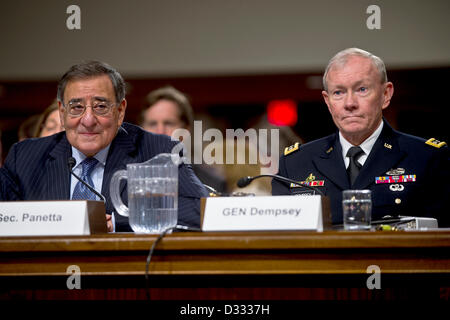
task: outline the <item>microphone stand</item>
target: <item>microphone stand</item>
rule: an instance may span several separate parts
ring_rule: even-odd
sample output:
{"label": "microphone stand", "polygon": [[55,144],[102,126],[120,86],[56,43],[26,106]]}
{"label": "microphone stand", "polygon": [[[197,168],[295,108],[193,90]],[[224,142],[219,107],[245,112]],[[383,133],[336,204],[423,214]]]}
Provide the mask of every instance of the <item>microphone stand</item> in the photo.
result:
{"label": "microphone stand", "polygon": [[250,177],[251,176],[241,178],[237,183],[238,187],[242,188],[248,185],[255,179],[257,179],[263,177],[270,177],[276,180],[289,183],[293,183],[300,186],[311,190],[315,192],[316,192],[322,196],[326,195],[319,189],[315,187],[303,184],[302,184],[298,181],[281,176],[277,175],[267,174],[263,174],[258,176]]}

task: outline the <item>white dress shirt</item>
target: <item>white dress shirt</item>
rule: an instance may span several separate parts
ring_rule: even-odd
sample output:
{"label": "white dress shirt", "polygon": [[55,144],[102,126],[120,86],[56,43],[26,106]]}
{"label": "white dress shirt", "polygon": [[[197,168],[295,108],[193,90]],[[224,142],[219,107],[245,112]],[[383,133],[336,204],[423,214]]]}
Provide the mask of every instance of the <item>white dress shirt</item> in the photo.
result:
{"label": "white dress shirt", "polygon": [[[381,133],[383,126],[383,122],[382,120],[377,129],[363,142],[358,146],[365,152],[358,158],[357,162],[363,166],[375,143],[377,139]],[[342,149],[342,154],[346,168],[348,168],[350,160],[349,157],[346,156],[348,151],[353,145],[349,142],[342,136],[341,132],[339,132],[339,139]]]}
{"label": "white dress shirt", "polygon": [[[93,182],[93,188],[101,194],[101,191],[106,160],[109,149],[109,145],[97,153],[94,157],[99,163],[95,167],[91,173],[91,178]],[[81,163],[86,157],[84,154],[72,146],[72,157],[76,160],[76,164],[72,171],[77,175],[81,177],[82,171],[82,167]],[[71,182],[70,197],[71,199],[76,185],[78,181],[75,177],[71,176]],[[99,199],[97,195],[95,200],[103,200]]]}
{"label": "white dress shirt", "polygon": [[[99,162],[95,167],[91,173],[91,178],[94,185],[92,186],[95,190],[101,194],[105,166],[106,164],[106,160],[110,146],[109,144],[107,147],[101,150],[94,156]],[[76,160],[76,164],[72,171],[78,176],[81,176],[82,172],[82,167],[81,163],[86,157],[84,154],[74,147],[72,145],[72,157]],[[71,200],[76,184],[78,183],[78,179],[77,179],[71,175],[71,181],[70,198]],[[115,232],[115,223],[114,216],[111,212],[112,218],[113,232]],[[97,195],[95,200],[102,200]]]}

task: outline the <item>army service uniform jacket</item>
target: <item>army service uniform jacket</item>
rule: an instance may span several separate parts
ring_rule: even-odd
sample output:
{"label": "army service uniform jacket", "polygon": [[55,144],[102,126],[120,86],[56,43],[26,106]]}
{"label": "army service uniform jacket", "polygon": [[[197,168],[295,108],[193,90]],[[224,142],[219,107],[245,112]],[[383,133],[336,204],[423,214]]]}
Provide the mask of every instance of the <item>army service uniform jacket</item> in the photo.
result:
{"label": "army service uniform jacket", "polygon": [[[406,216],[416,216],[437,218],[439,227],[446,227],[450,226],[449,150],[445,143],[433,139],[427,140],[393,130],[385,120],[383,129],[361,169],[352,189],[368,189],[372,191],[372,221],[378,220],[387,215],[395,217],[399,215]],[[344,162],[338,132],[331,135],[300,146],[298,143],[286,149],[284,154],[280,159],[278,174],[320,189],[330,200],[332,219],[332,224],[342,224],[343,220],[342,197],[342,190],[351,189]],[[290,195],[309,194],[313,191],[297,185],[280,182],[273,179],[272,184],[272,195]]]}

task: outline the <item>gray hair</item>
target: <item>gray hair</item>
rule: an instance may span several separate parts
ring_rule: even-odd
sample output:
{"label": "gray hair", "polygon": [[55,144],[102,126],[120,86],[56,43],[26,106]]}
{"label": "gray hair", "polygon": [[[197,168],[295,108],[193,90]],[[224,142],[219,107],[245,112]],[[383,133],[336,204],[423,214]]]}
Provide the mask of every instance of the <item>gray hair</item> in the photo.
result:
{"label": "gray hair", "polygon": [[351,56],[358,56],[366,58],[371,60],[373,64],[379,72],[380,78],[381,83],[383,84],[387,82],[387,75],[385,65],[381,58],[378,57],[367,51],[357,48],[349,48],[339,52],[333,57],[329,61],[324,73],[323,78],[323,87],[325,91],[328,91],[327,80],[327,76],[331,67],[335,65],[335,64],[344,65],[348,60]]}
{"label": "gray hair", "polygon": [[98,76],[107,75],[110,79],[112,83],[115,93],[116,102],[119,103],[125,98],[126,90],[126,86],[121,74],[109,65],[103,62],[97,61],[88,61],[72,66],[61,78],[58,84],[57,91],[57,97],[58,101],[63,102],[65,89],[68,82],[73,80],[77,80],[90,78]]}

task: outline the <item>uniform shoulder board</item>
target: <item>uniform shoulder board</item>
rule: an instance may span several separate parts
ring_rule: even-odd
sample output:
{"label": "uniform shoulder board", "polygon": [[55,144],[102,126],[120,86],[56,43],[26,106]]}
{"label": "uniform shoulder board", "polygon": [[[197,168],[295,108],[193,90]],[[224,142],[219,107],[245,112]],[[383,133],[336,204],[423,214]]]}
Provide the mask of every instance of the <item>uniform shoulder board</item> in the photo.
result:
{"label": "uniform shoulder board", "polygon": [[445,143],[447,142],[442,141],[442,142],[433,138],[431,138],[425,142],[427,144],[437,148],[440,148],[448,144]]}
{"label": "uniform shoulder board", "polygon": [[284,153],[284,155],[287,155],[293,152],[298,150],[300,145],[299,141],[298,143],[297,141],[295,144],[285,148]]}

